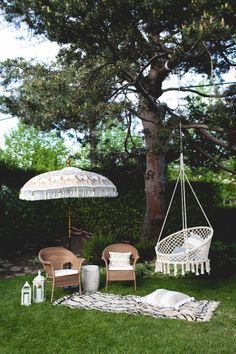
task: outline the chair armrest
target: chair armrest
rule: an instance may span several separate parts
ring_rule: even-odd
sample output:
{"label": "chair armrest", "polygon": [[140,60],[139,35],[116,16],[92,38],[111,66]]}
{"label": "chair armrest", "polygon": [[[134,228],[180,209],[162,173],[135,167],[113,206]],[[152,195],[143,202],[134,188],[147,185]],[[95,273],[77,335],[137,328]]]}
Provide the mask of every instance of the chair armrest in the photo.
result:
{"label": "chair armrest", "polygon": [[141,257],[137,256],[134,258],[133,265],[134,270],[135,270],[136,264],[138,260],[138,259]]}
{"label": "chair armrest", "polygon": [[85,260],[85,258],[79,258],[75,256],[73,259],[74,260],[71,260],[72,265],[72,269],[80,270],[82,265]]}
{"label": "chair armrest", "polygon": [[54,268],[51,262],[49,261],[45,261],[41,260],[39,261],[43,264],[45,271],[49,277],[54,277]]}
{"label": "chair armrest", "polygon": [[106,268],[108,268],[108,262],[106,258],[104,257],[102,257],[102,259],[105,263]]}

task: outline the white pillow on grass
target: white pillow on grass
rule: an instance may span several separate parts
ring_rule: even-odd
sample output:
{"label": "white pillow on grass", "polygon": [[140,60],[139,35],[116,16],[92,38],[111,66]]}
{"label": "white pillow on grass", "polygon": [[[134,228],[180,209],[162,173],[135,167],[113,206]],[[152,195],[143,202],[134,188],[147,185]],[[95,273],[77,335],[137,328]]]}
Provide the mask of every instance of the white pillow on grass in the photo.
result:
{"label": "white pillow on grass", "polygon": [[130,262],[130,260],[131,252],[109,252],[109,266],[112,267],[126,267],[131,265]]}
{"label": "white pillow on grass", "polygon": [[196,299],[193,298],[195,297],[191,297],[183,293],[164,289],[158,289],[153,292],[149,294],[146,296],[142,297],[142,302],[146,303],[153,306],[168,308],[173,308],[177,310],[183,305]]}

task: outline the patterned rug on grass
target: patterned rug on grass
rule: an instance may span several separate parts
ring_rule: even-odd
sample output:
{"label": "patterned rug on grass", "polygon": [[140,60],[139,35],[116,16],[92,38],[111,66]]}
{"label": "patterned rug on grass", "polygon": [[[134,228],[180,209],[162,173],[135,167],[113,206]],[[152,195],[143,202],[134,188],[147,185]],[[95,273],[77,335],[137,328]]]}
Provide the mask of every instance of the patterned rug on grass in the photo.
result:
{"label": "patterned rug on grass", "polygon": [[54,302],[53,305],[62,305],[70,307],[90,310],[94,310],[117,313],[125,313],[133,315],[144,315],[158,318],[181,319],[189,321],[197,321],[208,322],[212,317],[214,312],[219,304],[220,302],[203,300],[201,301],[192,301],[184,305],[178,310],[171,308],[162,308],[146,304],[143,303],[140,296],[129,295],[125,296],[97,292],[80,294],[76,292],[76,293],[64,297]]}

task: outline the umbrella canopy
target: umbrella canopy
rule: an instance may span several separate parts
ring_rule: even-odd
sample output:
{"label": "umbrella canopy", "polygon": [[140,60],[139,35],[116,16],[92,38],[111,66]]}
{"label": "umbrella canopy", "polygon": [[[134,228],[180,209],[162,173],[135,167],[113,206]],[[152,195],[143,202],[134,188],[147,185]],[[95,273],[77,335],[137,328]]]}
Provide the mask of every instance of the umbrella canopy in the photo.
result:
{"label": "umbrella canopy", "polygon": [[25,200],[33,201],[40,200],[67,198],[96,197],[116,197],[118,194],[115,185],[107,178],[99,174],[82,170],[74,167],[65,167],[65,168],[40,174],[32,178],[21,188],[19,198]]}
{"label": "umbrella canopy", "polygon": [[[99,174],[82,170],[74,167],[65,167],[65,168],[40,174],[32,178],[21,188],[19,198],[25,200],[31,201],[56,199],[65,198],[76,198],[99,197],[116,197],[118,194],[115,185],[107,178]],[[71,218],[70,207],[68,213],[68,227],[69,249],[71,249]]]}

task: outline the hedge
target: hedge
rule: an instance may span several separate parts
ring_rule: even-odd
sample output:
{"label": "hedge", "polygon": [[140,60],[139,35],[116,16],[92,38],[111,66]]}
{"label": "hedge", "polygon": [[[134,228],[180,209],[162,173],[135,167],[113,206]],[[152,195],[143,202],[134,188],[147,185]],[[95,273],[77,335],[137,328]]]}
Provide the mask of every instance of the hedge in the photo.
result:
{"label": "hedge", "polygon": [[[92,250],[95,252],[99,242],[103,239],[109,243],[111,239],[115,241],[128,241],[138,246],[145,258],[153,251],[153,243],[145,243],[141,238],[141,231],[145,210],[145,194],[141,191],[120,191],[118,198],[95,198],[63,200],[54,200],[31,202],[19,200],[18,195],[19,191],[3,185],[0,191],[0,216],[1,220],[0,229],[0,239],[2,251],[7,251],[11,252],[16,249],[21,249],[28,243],[43,243],[48,246],[55,239],[67,235],[68,219],[68,205],[70,204],[72,212],[72,225],[83,229],[92,233],[92,239],[87,241],[84,249],[90,250],[90,257],[93,255]],[[217,186],[207,183],[194,183],[193,186],[195,191],[215,229],[215,239],[223,241],[234,241],[229,221],[235,214],[235,209],[217,209],[218,197]],[[181,228],[181,209],[179,192],[177,192],[176,198],[173,203],[165,229],[163,234],[168,234]],[[191,193],[187,189],[188,211],[188,224],[192,226],[205,224],[204,218]],[[167,196],[167,200],[169,200],[173,187],[173,183],[169,185]]]}

